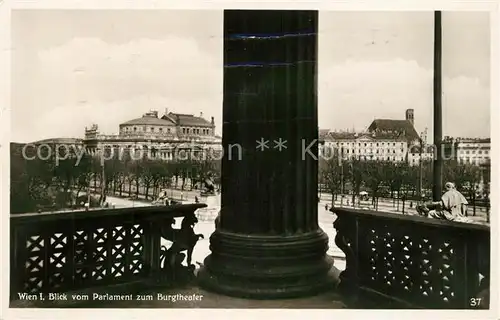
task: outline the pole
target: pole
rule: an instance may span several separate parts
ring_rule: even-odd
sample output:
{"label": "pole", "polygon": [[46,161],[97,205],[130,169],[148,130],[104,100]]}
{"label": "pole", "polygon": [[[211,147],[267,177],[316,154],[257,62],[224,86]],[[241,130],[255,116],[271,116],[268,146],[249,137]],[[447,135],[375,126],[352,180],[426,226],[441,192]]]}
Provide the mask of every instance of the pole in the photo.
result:
{"label": "pole", "polygon": [[443,151],[441,150],[442,142],[442,91],[441,74],[442,68],[441,64],[442,58],[442,36],[441,13],[440,11],[434,11],[434,77],[433,90],[434,88],[433,96],[434,116],[433,114],[434,122],[434,145],[437,151],[435,154],[436,156],[433,162],[433,200],[438,202],[441,197],[442,189],[443,157]]}
{"label": "pole", "polygon": [[103,161],[102,168],[102,177],[101,194],[101,201],[100,205],[103,206],[105,202],[105,193],[106,183],[105,170],[104,163]]}
{"label": "pole", "polygon": [[341,171],[341,206],[343,206],[344,194],[344,181],[343,164],[343,148],[341,148],[341,157],[339,163]]}
{"label": "pole", "polygon": [[418,192],[419,202],[422,198],[422,192],[423,186],[422,188],[423,182],[423,160],[422,158],[424,145],[423,140],[423,133],[421,134],[420,145],[419,166],[419,187]]}

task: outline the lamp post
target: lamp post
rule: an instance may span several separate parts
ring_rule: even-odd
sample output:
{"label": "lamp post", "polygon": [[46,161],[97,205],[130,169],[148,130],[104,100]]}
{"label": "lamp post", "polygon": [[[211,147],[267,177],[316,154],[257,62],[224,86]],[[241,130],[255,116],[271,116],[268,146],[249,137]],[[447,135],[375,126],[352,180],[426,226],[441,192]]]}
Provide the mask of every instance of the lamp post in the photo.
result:
{"label": "lamp post", "polygon": [[427,128],[425,128],[425,129],[421,134],[420,141],[420,145],[419,166],[419,192],[418,190],[419,201],[421,201],[423,197],[422,191],[423,189],[423,158],[424,150],[427,146],[426,142],[427,136]]}
{"label": "lamp post", "polygon": [[341,171],[341,206],[343,206],[344,194],[344,181],[343,164],[344,150],[342,146],[341,151],[340,157],[339,159],[339,163]]}

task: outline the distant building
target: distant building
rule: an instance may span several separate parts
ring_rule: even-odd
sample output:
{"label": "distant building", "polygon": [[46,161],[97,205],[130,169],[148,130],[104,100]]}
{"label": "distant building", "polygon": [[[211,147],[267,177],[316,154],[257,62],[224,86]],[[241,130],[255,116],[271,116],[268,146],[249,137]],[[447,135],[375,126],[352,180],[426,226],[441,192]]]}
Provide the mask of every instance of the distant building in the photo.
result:
{"label": "distant building", "polygon": [[466,163],[476,165],[482,165],[490,163],[491,142],[491,138],[483,138],[485,139],[477,138],[456,138],[456,153],[457,159],[459,163]]}
{"label": "distant building", "polygon": [[157,111],[151,111],[138,118],[127,121],[119,125],[119,134],[115,135],[101,134],[95,124],[89,128],[85,128],[85,137],[83,141],[86,148],[90,153],[95,154],[100,150],[112,148],[130,150],[135,154],[149,152],[158,159],[167,160],[172,160],[177,157],[186,158],[185,152],[197,154],[201,153],[217,155],[222,151],[221,137],[216,136],[214,117],[209,121],[203,118],[203,114],[196,116],[189,114],[172,113],[167,110],[163,116],[159,117]]}
{"label": "distant building", "polygon": [[420,160],[425,161],[432,161],[434,158],[435,150],[433,146],[431,145],[424,145],[422,146],[418,145],[414,145],[410,147],[408,155],[408,163],[411,165],[418,165],[420,162]]}
{"label": "distant building", "polygon": [[333,131],[328,132],[320,131],[320,141],[323,145],[319,152],[329,152],[330,148],[338,149],[344,159],[373,160],[397,162],[408,161],[409,150],[415,146],[420,145],[420,138],[414,127],[414,113],[413,109],[406,110],[405,120],[383,119],[376,119],[370,124],[365,132]]}
{"label": "distant building", "polygon": [[28,154],[32,152],[38,152],[39,157],[43,158],[56,155],[56,149],[58,149],[58,153],[62,160],[68,158],[73,158],[77,157],[81,149],[85,147],[82,139],[78,138],[50,138],[46,139],[40,140],[26,144],[23,144],[24,152]]}
{"label": "distant building", "polygon": [[215,137],[215,128],[214,117],[212,117],[210,122],[203,118],[203,113],[198,117],[191,114],[182,114],[169,112],[167,108],[163,117],[159,118],[157,111],[152,111],[143,115],[142,117],[128,121],[119,125],[121,136],[166,137],[184,139],[199,139],[205,137]]}
{"label": "distant building", "polygon": [[[418,165],[421,160],[426,161],[433,160],[437,150],[433,146],[426,144],[425,132],[421,138],[414,127],[414,109],[408,109],[405,113],[405,120],[385,119],[376,119],[370,124],[365,132],[319,130],[320,154],[325,154],[333,149],[338,151],[344,159],[375,160],[397,162],[405,161],[411,165]],[[443,142],[443,150],[445,159],[455,159],[460,163],[466,163],[481,166],[488,165],[490,158],[491,138],[458,138],[444,137]]]}
{"label": "distant building", "polygon": [[83,139],[77,138],[52,138],[48,139],[45,139],[33,142],[30,144],[37,145],[56,145],[70,147],[76,146],[79,147],[83,146]]}

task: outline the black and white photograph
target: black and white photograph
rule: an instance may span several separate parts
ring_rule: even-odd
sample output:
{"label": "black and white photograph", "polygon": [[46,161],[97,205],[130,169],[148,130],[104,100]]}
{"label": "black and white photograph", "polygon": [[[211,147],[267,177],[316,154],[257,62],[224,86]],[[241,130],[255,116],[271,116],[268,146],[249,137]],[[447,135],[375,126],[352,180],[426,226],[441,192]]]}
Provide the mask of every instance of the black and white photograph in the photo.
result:
{"label": "black and white photograph", "polygon": [[496,185],[492,109],[493,68],[492,31],[499,26],[489,10],[359,11],[222,8],[217,10],[13,9],[10,15],[10,132],[3,148],[9,147],[9,178],[4,200],[9,203],[9,260],[8,308],[158,309],[213,308],[227,309],[405,309],[493,311],[496,288],[493,277],[491,228],[496,220]]}

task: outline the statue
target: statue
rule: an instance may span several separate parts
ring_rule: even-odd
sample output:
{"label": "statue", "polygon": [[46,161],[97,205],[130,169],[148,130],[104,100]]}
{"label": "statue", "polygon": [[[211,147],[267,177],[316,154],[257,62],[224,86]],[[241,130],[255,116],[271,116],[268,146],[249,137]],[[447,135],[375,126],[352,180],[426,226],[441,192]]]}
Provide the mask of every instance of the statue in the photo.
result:
{"label": "statue", "polygon": [[[174,270],[173,269],[185,268],[182,265],[184,258],[187,258],[188,271],[194,271],[194,265],[191,264],[193,251],[195,246],[200,239],[204,239],[203,234],[195,234],[194,230],[194,226],[198,221],[198,220],[193,212],[185,216],[182,221],[180,230],[173,228],[173,224],[175,224],[175,220],[173,218],[169,220],[170,224],[161,228],[161,236],[166,239],[172,242],[171,247],[167,249],[165,246],[162,246],[162,253],[160,263],[163,263],[163,268]],[[187,255],[182,254],[181,251],[187,251]]]}
{"label": "statue", "polygon": [[440,201],[426,203],[416,206],[417,213],[422,216],[446,220],[464,222],[470,222],[466,217],[467,207],[468,203],[464,196],[458,191],[452,182],[446,182],[445,187],[446,191],[443,195]]}
{"label": "statue", "polygon": [[204,189],[202,192],[202,193],[207,194],[215,194],[215,185],[212,178],[210,177],[209,177],[204,180]]}

